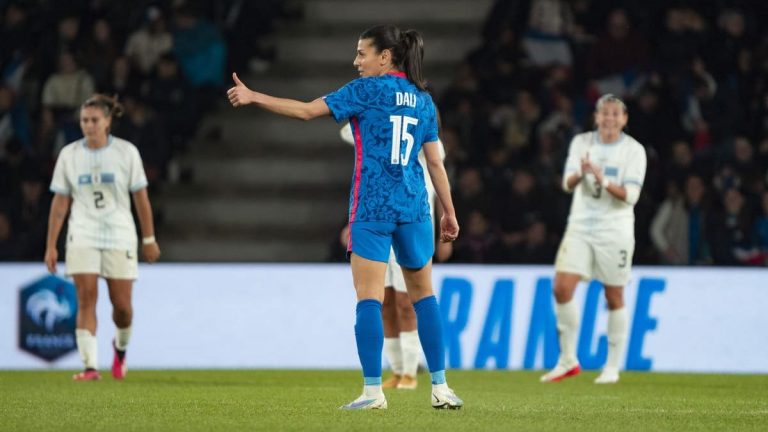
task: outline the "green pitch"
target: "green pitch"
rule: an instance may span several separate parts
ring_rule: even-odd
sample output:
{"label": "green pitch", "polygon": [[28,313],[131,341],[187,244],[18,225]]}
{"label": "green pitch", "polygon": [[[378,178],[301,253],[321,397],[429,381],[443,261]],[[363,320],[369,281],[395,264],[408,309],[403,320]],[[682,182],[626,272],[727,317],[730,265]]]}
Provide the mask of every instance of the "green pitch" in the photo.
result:
{"label": "green pitch", "polygon": [[229,370],[225,371],[130,371],[125,382],[113,382],[107,370],[101,382],[71,382],[69,372],[0,372],[0,431],[231,431],[242,430],[295,431],[380,430],[464,431],[562,430],[566,431],[663,430],[765,430],[768,419],[768,375],[712,375],[624,373],[620,384],[600,387],[591,383],[596,374],[586,373],[557,384],[538,384],[539,372],[449,371],[449,383],[466,403],[461,411],[437,411],[430,407],[428,375],[420,375],[420,387],[414,391],[387,391],[389,410],[345,413],[337,408],[358,396],[362,381],[359,372],[346,371]]}

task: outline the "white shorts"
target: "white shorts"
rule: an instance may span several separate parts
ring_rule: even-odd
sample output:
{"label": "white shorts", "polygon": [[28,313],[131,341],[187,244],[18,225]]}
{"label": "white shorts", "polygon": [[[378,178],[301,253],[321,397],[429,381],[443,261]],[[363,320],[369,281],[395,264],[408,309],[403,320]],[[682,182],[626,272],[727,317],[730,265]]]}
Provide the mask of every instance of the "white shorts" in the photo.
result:
{"label": "white shorts", "polygon": [[397,261],[393,250],[391,249],[385,274],[385,287],[392,287],[399,292],[407,292],[402,270]]}
{"label": "white shorts", "polygon": [[137,251],[115,250],[101,249],[82,247],[69,247],[66,251],[66,272],[68,276],[75,274],[97,274],[105,278],[112,279],[128,279],[133,280],[137,279],[138,273]]}
{"label": "white shorts", "polygon": [[635,243],[633,235],[627,236],[618,235],[614,232],[602,233],[597,235],[572,232],[566,232],[561,242],[557,255],[555,266],[557,272],[575,273],[581,275],[584,280],[596,279],[605,285],[618,286],[624,286],[628,283],[630,276]]}

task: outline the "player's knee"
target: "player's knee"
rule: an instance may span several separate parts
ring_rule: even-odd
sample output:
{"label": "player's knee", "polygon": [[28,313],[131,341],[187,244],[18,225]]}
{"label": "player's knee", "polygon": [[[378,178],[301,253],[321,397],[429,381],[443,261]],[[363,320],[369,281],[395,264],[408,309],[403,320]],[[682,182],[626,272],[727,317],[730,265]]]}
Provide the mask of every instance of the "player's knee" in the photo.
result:
{"label": "player's knee", "polygon": [[396,303],[395,296],[392,289],[390,288],[386,288],[385,290],[385,294],[383,299],[382,306],[383,309],[390,308],[394,308]]}
{"label": "player's knee", "polygon": [[97,291],[95,290],[79,289],[77,293],[78,303],[78,309],[85,310],[95,310],[97,299]]}
{"label": "player's knee", "polygon": [[562,304],[568,302],[572,299],[574,294],[575,288],[568,283],[563,281],[556,281],[553,291],[557,302]]}
{"label": "player's knee", "polygon": [[605,294],[606,302],[608,306],[609,310],[614,310],[622,308],[624,305],[622,289],[605,289]]}
{"label": "player's knee", "polygon": [[402,293],[397,293],[395,297],[396,306],[399,310],[408,309],[413,309],[413,307],[409,295],[404,292]]}
{"label": "player's knee", "polygon": [[132,305],[129,299],[116,299],[113,303],[113,309],[114,315],[123,318],[132,316]]}
{"label": "player's knee", "polygon": [[408,319],[415,318],[415,312],[413,304],[408,296],[404,296],[405,298],[401,301],[399,300],[397,305],[398,315],[404,319]]}

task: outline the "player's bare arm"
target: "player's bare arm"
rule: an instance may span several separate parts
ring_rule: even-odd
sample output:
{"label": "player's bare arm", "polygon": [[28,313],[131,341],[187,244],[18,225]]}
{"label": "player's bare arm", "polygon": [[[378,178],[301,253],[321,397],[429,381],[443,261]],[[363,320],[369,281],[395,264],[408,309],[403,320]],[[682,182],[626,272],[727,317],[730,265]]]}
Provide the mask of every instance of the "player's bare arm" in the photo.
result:
{"label": "player's bare arm", "polygon": [[46,244],[46,248],[44,260],[49,272],[56,273],[58,257],[58,253],[56,244],[62,227],[69,210],[71,203],[71,197],[57,193],[55,194],[50,208],[48,226],[48,230]]}
{"label": "player's bare arm", "polygon": [[133,197],[139,219],[142,235],[142,250],[145,260],[150,263],[154,263],[159,259],[161,252],[158,244],[155,239],[155,235],[152,214],[152,208],[148,196],[147,188],[143,188],[133,193]]}
{"label": "player's bare arm", "polygon": [[227,93],[230,103],[235,107],[246,106],[244,105],[254,104],[266,110],[280,115],[303,120],[310,120],[318,117],[330,115],[330,110],[325,102],[321,97],[310,102],[304,102],[291,99],[274,97],[263,93],[256,92],[251,90],[238,78],[236,72],[231,75],[236,86],[229,89]]}
{"label": "player's bare arm", "polygon": [[423,147],[430,177],[432,181],[443,212],[440,222],[441,234],[441,241],[446,242],[454,241],[458,237],[459,229],[459,225],[456,219],[455,211],[450,193],[450,187],[440,151],[440,144],[436,141],[424,143]]}
{"label": "player's bare arm", "polygon": [[566,180],[566,191],[571,192],[572,192],[575,187],[581,182],[583,176],[582,172],[573,172]]}

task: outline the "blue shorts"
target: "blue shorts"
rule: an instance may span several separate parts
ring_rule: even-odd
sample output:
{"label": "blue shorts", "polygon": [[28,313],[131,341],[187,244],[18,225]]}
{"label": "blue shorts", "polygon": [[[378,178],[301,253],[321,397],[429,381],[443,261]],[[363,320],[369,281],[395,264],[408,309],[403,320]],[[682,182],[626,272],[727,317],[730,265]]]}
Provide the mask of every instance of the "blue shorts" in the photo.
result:
{"label": "blue shorts", "polygon": [[348,252],[352,252],[361,257],[374,261],[387,262],[390,254],[390,248],[394,249],[398,264],[408,269],[419,269],[425,266],[434,255],[433,222],[429,220],[424,222],[408,223],[368,222],[354,222],[350,224],[350,236],[348,246]]}

